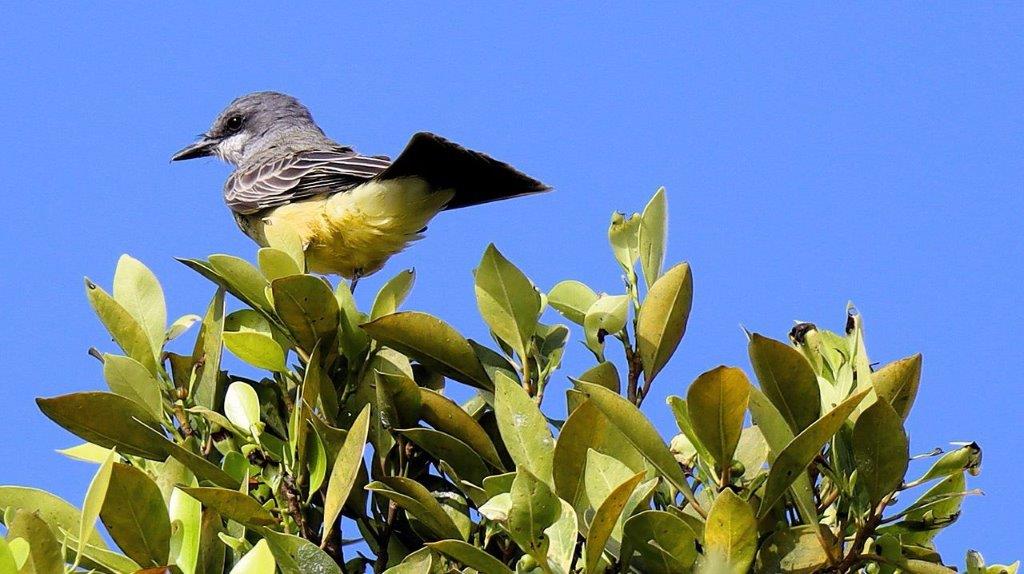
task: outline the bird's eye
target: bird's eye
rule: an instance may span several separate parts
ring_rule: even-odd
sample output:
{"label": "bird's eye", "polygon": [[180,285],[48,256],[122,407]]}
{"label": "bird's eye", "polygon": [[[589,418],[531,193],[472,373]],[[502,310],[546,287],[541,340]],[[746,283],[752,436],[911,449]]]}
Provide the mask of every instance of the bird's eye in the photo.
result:
{"label": "bird's eye", "polygon": [[228,130],[233,131],[231,132],[237,131],[241,128],[243,121],[243,117],[240,115],[234,115],[229,118],[225,124]]}

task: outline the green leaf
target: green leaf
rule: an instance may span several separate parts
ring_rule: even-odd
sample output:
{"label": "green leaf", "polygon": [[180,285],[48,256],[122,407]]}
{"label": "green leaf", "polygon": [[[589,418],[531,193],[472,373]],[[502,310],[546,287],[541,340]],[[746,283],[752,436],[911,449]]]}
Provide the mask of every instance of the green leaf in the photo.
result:
{"label": "green leaf", "polygon": [[154,419],[159,420],[163,417],[163,405],[161,384],[146,367],[131,357],[116,355],[104,354],[103,371],[104,377],[110,389],[117,394],[132,400],[149,410]]}
{"label": "green leaf", "polygon": [[438,539],[465,539],[465,537],[441,505],[425,487],[414,480],[402,477],[392,476],[384,477],[367,485],[366,489],[393,501],[422,523]]}
{"label": "green leaf", "polygon": [[277,562],[277,566],[283,574],[305,574],[309,573],[326,574],[341,574],[341,570],[335,561],[325,552],[311,542],[299,537],[274,531],[269,529],[260,529],[259,531],[266,541]]}
{"label": "green leaf", "polygon": [[327,467],[327,456],[325,446],[318,432],[311,433],[312,439],[312,447],[309,451],[307,460],[308,468],[309,486],[307,500],[307,504],[311,501],[313,496],[318,492],[326,477]]}
{"label": "green leaf", "polygon": [[619,333],[625,326],[628,318],[629,300],[629,295],[602,295],[587,309],[583,324],[588,347],[600,356],[605,335]]}
{"label": "green leaf", "polygon": [[179,487],[179,489],[200,502],[205,506],[213,509],[223,516],[242,524],[249,525],[264,526],[277,524],[278,520],[265,508],[253,498],[235,490],[213,487]]}
{"label": "green leaf", "polygon": [[[683,436],[698,455],[700,461],[713,461],[714,459],[708,449],[698,437],[693,425],[688,406],[687,401],[677,396],[669,396],[666,401],[672,410],[678,427]],[[711,472],[710,467],[707,471]]]}
{"label": "green leaf", "polygon": [[351,492],[362,465],[362,459],[369,430],[370,414],[370,405],[366,405],[361,411],[355,420],[338,454],[332,469],[325,498],[322,543],[328,539],[344,504]]}
{"label": "green leaf", "polygon": [[122,551],[133,560],[143,566],[158,566],[167,564],[171,532],[168,512],[159,488],[147,474],[135,467],[122,464],[113,464],[109,488],[100,513],[100,518],[111,537]]}
{"label": "green leaf", "polygon": [[[116,451],[111,449],[103,463],[99,467],[92,479],[86,493],[82,509],[81,520],[79,525],[77,539],[85,544],[90,539],[95,531],[95,523],[100,513],[110,482],[114,461],[116,457]],[[77,565],[80,561],[84,544],[80,544],[77,549],[75,564]]]}
{"label": "green leaf", "polygon": [[687,263],[681,263],[671,268],[651,286],[642,304],[637,318],[636,331],[637,345],[643,366],[645,381],[651,382],[669,361],[684,336],[692,305],[693,285],[691,270]]}
{"label": "green leaf", "polygon": [[339,309],[338,302],[328,283],[322,278],[310,275],[295,275],[274,280],[271,285],[276,313],[300,347],[311,353],[318,343],[328,348],[333,345],[339,326]]}
{"label": "green leaf", "polygon": [[701,443],[705,445],[720,468],[730,467],[741,433],[750,393],[750,384],[742,370],[734,367],[721,366],[701,374],[691,385],[687,394],[687,405],[694,431]]}
{"label": "green leaf", "polygon": [[259,398],[254,388],[245,382],[236,381],[229,386],[224,398],[224,412],[229,421],[238,428],[249,434],[258,434],[258,425],[260,421],[260,403]]}
{"label": "green leaf", "polygon": [[385,316],[361,326],[369,335],[383,344],[394,349],[455,380],[477,388],[492,390],[494,385],[488,377],[469,342],[451,326],[435,317],[420,312],[400,312]]}
{"label": "green leaf", "polygon": [[452,436],[436,430],[423,428],[413,428],[398,431],[436,459],[448,463],[457,474],[460,479],[468,481],[472,484],[480,486],[489,474],[486,464],[481,457],[463,442]]}
{"label": "green leaf", "polygon": [[869,389],[864,389],[850,397],[809,426],[799,434],[780,452],[772,463],[758,517],[763,518],[796,479],[802,475],[826,442],[839,430],[856,407],[868,393]]}
{"label": "green leaf", "polygon": [[420,418],[421,400],[420,389],[413,379],[403,374],[375,372],[378,401],[380,407],[382,419],[387,426],[395,428],[409,428],[416,424]]}
{"label": "green leaf", "polygon": [[749,356],[762,390],[768,398],[777,408],[795,433],[801,432],[818,419],[821,409],[821,399],[817,379],[810,365],[799,351],[783,343],[767,338],[755,333],[751,337],[748,347]]}
{"label": "green leaf", "polygon": [[153,356],[158,356],[163,347],[167,318],[167,313],[163,290],[155,275],[141,262],[127,255],[122,255],[117,264],[113,282],[113,297],[135,320],[147,335],[151,343]]}
{"label": "green leaf", "polygon": [[634,515],[625,521],[623,532],[624,542],[620,558],[624,560],[628,552],[626,547],[639,553],[643,567],[641,571],[653,574],[672,574],[689,571],[697,557],[697,538],[690,527],[680,518],[671,513],[657,510],[646,510]]}
{"label": "green leaf", "polygon": [[342,353],[352,362],[362,361],[361,356],[368,346],[369,338],[366,332],[359,326],[366,321],[366,315],[359,312],[347,282],[340,280],[335,290],[335,297],[338,302],[340,317],[339,341]]}
{"label": "green leaf", "polygon": [[120,453],[135,456],[140,456],[154,460],[163,460],[166,456],[166,440],[149,430],[146,425],[152,428],[161,428],[159,424],[145,408],[135,402],[116,394],[104,392],[80,392],[49,398],[37,398],[36,402],[42,412],[56,423],[84,440],[105,448],[117,447]]}
{"label": "green leaf", "polygon": [[428,389],[420,388],[421,409],[420,414],[424,422],[441,432],[451,435],[467,445],[496,469],[504,471],[504,467],[493,442],[487,432],[473,417],[451,400],[437,392]]}
{"label": "green leaf", "polygon": [[865,487],[872,505],[877,505],[883,497],[899,487],[907,470],[909,461],[909,443],[899,414],[885,401],[878,401],[867,408],[858,418],[853,431],[853,452],[857,470],[857,484]]}
{"label": "green leaf", "polygon": [[798,574],[811,574],[818,571],[829,562],[829,557],[819,541],[816,527],[809,525],[802,525],[774,531],[762,544],[757,554],[755,572],[784,572]]}
{"label": "green leaf", "polygon": [[230,572],[230,574],[274,574],[276,571],[276,561],[273,554],[270,549],[267,541],[263,538],[248,552],[237,562]]}
{"label": "green leaf", "polygon": [[283,372],[288,369],[285,360],[285,352],[277,342],[271,336],[256,332],[243,331],[239,332],[223,332],[223,343],[232,353],[245,362],[255,367],[278,372]]}
{"label": "green leaf", "polygon": [[627,504],[629,499],[644,476],[644,472],[639,472],[616,487],[606,498],[598,508],[590,525],[587,533],[585,553],[585,573],[590,574],[598,573],[598,566],[606,545]]}
{"label": "green leaf", "polygon": [[217,512],[211,509],[205,509],[201,515],[199,545],[196,572],[200,574],[215,574],[222,571],[227,548],[219,536],[225,532],[223,520]]}
{"label": "green leaf", "polygon": [[922,363],[922,357],[920,353],[912,356],[889,363],[872,374],[871,380],[877,394],[891,405],[905,422],[910,412],[917,394],[920,383]]}
{"label": "green leaf", "polygon": [[513,571],[500,561],[479,548],[461,540],[448,540],[426,543],[427,547],[483,574],[512,574]]}
{"label": "green leaf", "polygon": [[587,453],[584,475],[586,496],[592,508],[597,509],[615,488],[634,475],[634,471],[620,461],[613,457],[605,455],[590,448]]}
{"label": "green leaf", "polygon": [[243,259],[228,255],[216,254],[209,257],[209,267],[224,281],[230,292],[255,309],[269,313],[273,308],[267,296],[268,281],[258,269]]}
{"label": "green leaf", "polygon": [[193,362],[196,366],[195,382],[191,390],[192,400],[198,405],[213,410],[221,407],[217,403],[221,390],[220,364],[222,353],[222,340],[225,318],[225,290],[218,289],[207,309],[192,355]]}
{"label": "green leaf", "polygon": [[638,249],[640,262],[646,285],[649,289],[660,276],[664,260],[665,247],[667,242],[667,204],[664,186],[658,189],[644,210],[640,220],[638,239]]}
{"label": "green leaf", "polygon": [[608,234],[615,258],[631,283],[635,281],[634,265],[639,257],[638,242],[638,236],[641,217],[637,213],[627,218],[623,213],[615,212],[612,216]]}
{"label": "green leaf", "polygon": [[13,518],[8,525],[7,538],[10,542],[20,538],[28,543],[30,559],[35,573],[42,574],[64,571],[65,561],[62,548],[50,526],[40,517],[41,513],[19,508],[13,509]]}
{"label": "green leaf", "polygon": [[549,564],[555,572],[570,573],[580,531],[580,527],[577,516],[572,505],[563,500],[559,500],[561,508],[560,515],[557,521],[543,532],[549,540],[548,557]]}
{"label": "green leaf", "polygon": [[113,339],[126,354],[135,359],[151,372],[155,374],[157,370],[155,355],[148,333],[140,324],[124,307],[97,285],[86,277],[85,281],[87,297],[91,306]]}
{"label": "green leaf", "polygon": [[172,536],[170,546],[170,562],[180,567],[185,574],[194,573],[198,562],[202,529],[202,504],[179,489],[173,489],[168,506],[168,512],[172,527]]}
{"label": "green leaf", "polygon": [[491,243],[486,250],[475,273],[475,290],[478,308],[482,317],[497,337],[509,345],[521,359],[525,360],[530,341],[535,331],[538,317],[541,311],[541,298],[539,293],[527,277],[514,265],[505,258]]}
{"label": "green leaf", "polygon": [[618,372],[613,362],[606,361],[599,363],[586,371],[577,378],[578,381],[597,384],[617,393],[621,393],[621,381]]}
{"label": "green leaf", "polygon": [[7,574],[16,574],[19,570],[17,562],[7,540],[0,538],[0,573]]}
{"label": "green leaf", "polygon": [[284,225],[264,225],[263,232],[268,246],[285,253],[294,261],[295,265],[299,270],[298,273],[302,273],[305,269],[305,258],[303,241],[294,228]]}
{"label": "green leaf", "polygon": [[383,285],[379,291],[372,305],[370,316],[371,320],[375,320],[385,315],[395,313],[407,297],[413,286],[415,279],[415,271],[411,268],[400,272]]}
{"label": "green leaf", "polygon": [[[62,531],[71,532],[77,531],[82,520],[82,514],[77,508],[61,498],[48,492],[33,488],[14,486],[0,486],[0,507],[9,511],[22,509],[36,514],[49,525],[55,537],[63,539]],[[88,542],[102,549],[107,547],[101,536],[95,531],[90,534]],[[4,513],[0,513],[0,519],[4,518]]]}
{"label": "green leaf", "polygon": [[268,281],[273,281],[280,278],[289,276],[302,274],[302,271],[294,258],[284,251],[269,247],[259,249],[257,256],[258,265],[260,270]]}
{"label": "green leaf", "polygon": [[174,340],[183,334],[197,322],[203,320],[200,316],[193,314],[187,314],[180,317],[171,324],[168,328],[164,336],[164,343]]}
{"label": "green leaf", "polygon": [[588,397],[620,431],[625,437],[665,478],[671,485],[681,492],[688,501],[695,506],[699,504],[681,469],[668,448],[651,422],[628,400],[605,388],[591,383],[581,383],[577,385]]}
{"label": "green leaf", "polygon": [[[753,510],[749,504],[730,490],[726,489],[717,495],[708,516],[704,536],[705,555],[714,563],[726,566],[725,571],[735,574],[745,574],[754,559],[758,540],[757,522]],[[720,573],[722,570],[701,569],[699,571]],[[716,554],[718,558],[709,558]]]}
{"label": "green leaf", "polygon": [[511,489],[511,509],[508,516],[507,527],[511,538],[528,554],[536,559],[538,563],[546,563],[550,541],[544,531],[558,520],[562,509],[560,500],[545,482],[524,467],[518,467]]}
{"label": "green leaf", "polygon": [[566,280],[557,284],[547,293],[548,304],[569,320],[579,325],[583,326],[585,317],[587,311],[599,297],[590,287],[581,282],[573,280]]}
{"label": "green leaf", "polygon": [[982,451],[978,444],[972,442],[952,451],[943,454],[929,469],[922,477],[912,482],[918,484],[938,478],[943,478],[949,475],[966,471],[975,476],[979,473],[982,460]]}
{"label": "green leaf", "polygon": [[644,458],[609,420],[595,404],[589,401],[585,401],[574,410],[563,425],[555,446],[554,455],[553,475],[556,491],[561,498],[571,503],[582,517],[589,506],[586,491],[586,466],[589,449],[615,458],[626,465],[633,473],[644,469]]}
{"label": "green leaf", "polygon": [[554,447],[555,443],[545,418],[534,401],[519,384],[500,373],[495,382],[495,391],[494,406],[498,427],[503,441],[517,467],[529,470],[535,477],[553,486],[552,470]]}

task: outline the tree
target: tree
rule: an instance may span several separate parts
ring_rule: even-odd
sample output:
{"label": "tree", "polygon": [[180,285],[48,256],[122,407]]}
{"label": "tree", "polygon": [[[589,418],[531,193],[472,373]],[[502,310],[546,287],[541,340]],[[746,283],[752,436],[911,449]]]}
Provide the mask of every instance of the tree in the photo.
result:
{"label": "tree", "polygon": [[[800,323],[785,342],[748,332],[748,348],[757,386],[738,367],[718,366],[697,377],[684,396],[667,400],[681,432],[667,443],[639,409],[685,333],[693,292],[691,270],[685,262],[663,270],[667,206],[660,189],[641,214],[613,216],[608,238],[624,279],[623,294],[598,294],[579,281],[562,281],[544,294],[492,245],[474,273],[477,305],[497,344],[492,347],[465,338],[443,319],[399,308],[413,285],[413,272],[402,271],[382,287],[368,313],[358,310],[347,285],[304,273],[303,249],[297,238],[279,234],[258,252],[258,266],[228,254],[181,261],[218,287],[204,316],[188,315],[167,326],[164,296],[157,279],[143,264],[125,255],[118,263],[112,295],[86,279],[87,297],[121,353],[95,352],[109,389],[37,399],[43,414],[87,442],[61,452],[100,465],[80,509],[49,493],[25,487],[0,487],[6,540],[0,539],[0,572],[174,572],[193,573],[332,572],[585,572],[948,572],[931,542],[937,532],[955,521],[967,491],[966,477],[980,470],[981,450],[974,442],[941,454],[921,477],[906,479],[910,449],[904,426],[920,384],[922,356],[913,355],[873,370],[865,348],[862,317],[849,306],[844,334]],[[549,306],[579,330],[595,366],[570,379],[565,417],[540,409],[570,335],[570,326],[539,321]],[[223,348],[267,375],[257,381],[226,372],[221,361]],[[195,325],[192,354],[169,353],[164,347]],[[476,396],[461,406],[444,394],[447,384],[475,388]],[[968,554],[969,572],[1015,572],[1018,565],[985,567],[979,554]],[[626,365],[606,361],[607,345],[623,345]],[[243,305],[228,313],[227,293]],[[116,549],[96,530],[99,518]]]}

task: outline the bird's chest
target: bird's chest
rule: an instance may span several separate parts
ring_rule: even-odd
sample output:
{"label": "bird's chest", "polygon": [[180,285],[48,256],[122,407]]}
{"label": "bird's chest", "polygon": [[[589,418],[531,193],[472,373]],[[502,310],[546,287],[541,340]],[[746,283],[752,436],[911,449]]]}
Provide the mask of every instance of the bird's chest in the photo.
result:
{"label": "bird's chest", "polygon": [[441,204],[425,206],[417,202],[406,203],[410,195],[394,193],[391,189],[376,189],[377,186],[364,185],[351,191],[294,202],[263,213],[249,216],[235,214],[236,220],[243,232],[261,245],[267,245],[265,229],[269,226],[284,226],[302,239],[309,271],[327,274],[338,274],[346,277],[365,276],[378,270],[388,258],[419,237],[418,232],[440,208]]}

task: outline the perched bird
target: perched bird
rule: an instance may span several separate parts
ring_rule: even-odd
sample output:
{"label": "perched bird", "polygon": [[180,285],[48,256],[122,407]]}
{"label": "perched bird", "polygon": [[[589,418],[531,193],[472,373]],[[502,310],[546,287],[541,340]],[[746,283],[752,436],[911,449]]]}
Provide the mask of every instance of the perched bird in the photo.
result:
{"label": "perched bird", "polygon": [[302,239],[309,271],[343,276],[355,281],[380,269],[390,257],[421,237],[428,223],[438,212],[545,191],[550,188],[501,162],[430,133],[416,133],[393,163],[387,156],[366,156],[327,137],[314,121],[308,109],[295,98],[277,92],[257,92],[235,99],[217,118],[210,129],[195,142],[173,155],[172,161],[215,156],[237,167],[224,185],[224,197],[241,230],[258,243],[265,246],[267,226],[284,226],[291,229]]}

